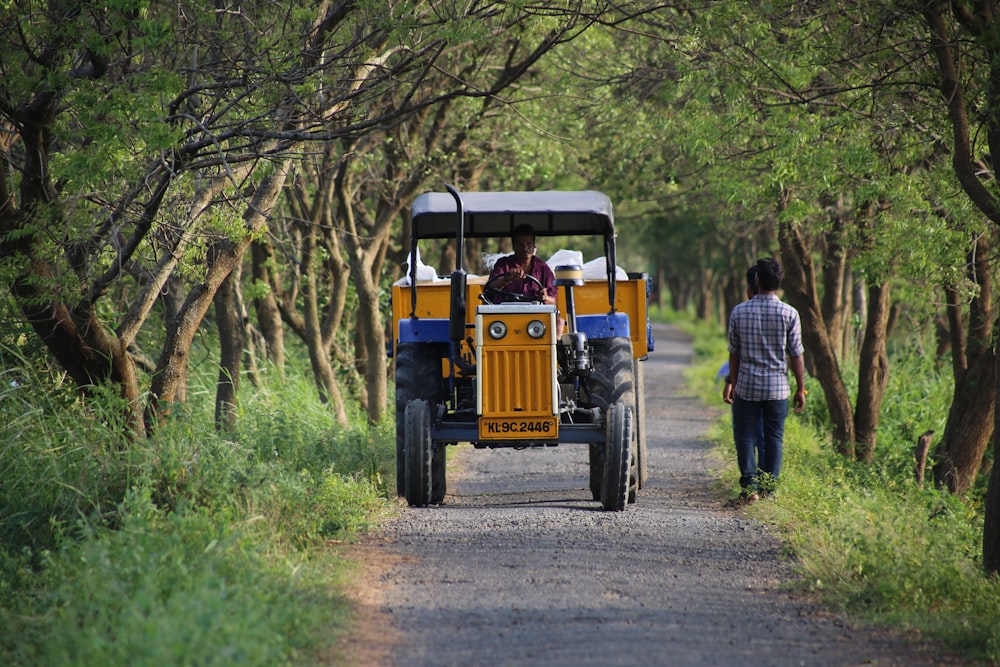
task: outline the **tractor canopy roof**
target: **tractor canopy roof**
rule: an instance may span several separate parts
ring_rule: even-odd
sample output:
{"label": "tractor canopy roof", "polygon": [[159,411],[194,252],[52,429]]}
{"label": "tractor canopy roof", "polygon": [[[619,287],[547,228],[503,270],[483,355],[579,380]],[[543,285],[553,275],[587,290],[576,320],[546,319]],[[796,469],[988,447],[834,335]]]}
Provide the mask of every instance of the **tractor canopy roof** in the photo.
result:
{"label": "tractor canopy roof", "polygon": [[[509,237],[514,228],[521,224],[529,224],[538,236],[600,235],[610,242],[614,237],[613,207],[610,199],[600,191],[578,191],[460,192],[465,222],[464,237]],[[411,205],[412,239],[455,238],[458,232],[457,202],[450,192],[429,192],[418,196]]]}

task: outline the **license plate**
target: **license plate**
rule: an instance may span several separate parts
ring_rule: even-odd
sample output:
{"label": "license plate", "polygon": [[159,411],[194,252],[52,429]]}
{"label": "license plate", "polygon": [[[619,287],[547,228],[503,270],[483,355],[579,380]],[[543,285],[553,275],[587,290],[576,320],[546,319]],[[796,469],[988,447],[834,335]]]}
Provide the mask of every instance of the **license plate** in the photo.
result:
{"label": "license plate", "polygon": [[535,417],[531,418],[481,418],[479,426],[480,440],[497,439],[553,439],[558,437],[558,426],[556,417]]}

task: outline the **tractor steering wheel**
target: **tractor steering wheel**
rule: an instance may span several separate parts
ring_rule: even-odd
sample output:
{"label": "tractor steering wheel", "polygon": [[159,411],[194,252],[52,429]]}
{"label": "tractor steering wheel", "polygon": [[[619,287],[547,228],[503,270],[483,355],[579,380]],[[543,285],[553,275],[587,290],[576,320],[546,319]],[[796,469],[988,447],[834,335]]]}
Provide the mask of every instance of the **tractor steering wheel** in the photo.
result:
{"label": "tractor steering wheel", "polygon": [[[526,294],[504,290],[497,288],[486,288],[484,292],[485,297],[492,303],[512,302],[533,303],[542,303],[544,299],[544,287],[538,279],[528,273],[523,279],[534,283],[537,287],[536,294]],[[499,295],[495,297],[492,295]]]}

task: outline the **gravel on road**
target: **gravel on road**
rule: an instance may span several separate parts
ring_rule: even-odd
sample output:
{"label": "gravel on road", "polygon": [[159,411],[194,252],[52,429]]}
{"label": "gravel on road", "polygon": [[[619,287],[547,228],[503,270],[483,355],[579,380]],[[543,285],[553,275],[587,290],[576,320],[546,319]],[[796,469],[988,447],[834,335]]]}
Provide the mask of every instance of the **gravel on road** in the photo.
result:
{"label": "gravel on road", "polygon": [[606,512],[590,497],[586,445],[520,450],[451,449],[446,504],[428,508],[401,508],[400,513],[356,548],[368,574],[357,587],[359,624],[339,649],[351,664],[410,667],[490,665],[571,667],[656,665],[687,666],[765,666],[930,665],[955,664],[932,647],[910,643],[895,635],[850,623],[791,590],[794,569],[776,536],[741,510],[728,507],[713,474],[714,459],[704,434],[721,411],[684,392],[683,371],[692,359],[690,339],[673,327],[655,326],[656,345],[645,366],[649,478],[637,501],[622,512]]}

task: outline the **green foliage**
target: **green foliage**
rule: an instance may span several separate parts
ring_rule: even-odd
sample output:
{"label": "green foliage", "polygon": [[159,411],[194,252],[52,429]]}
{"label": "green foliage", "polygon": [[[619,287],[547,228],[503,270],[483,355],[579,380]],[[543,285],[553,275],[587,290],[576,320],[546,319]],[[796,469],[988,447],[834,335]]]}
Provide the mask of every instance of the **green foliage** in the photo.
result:
{"label": "green foliage", "polygon": [[911,471],[907,477],[893,476],[878,467],[867,468],[841,460],[827,448],[820,449],[803,446],[809,435],[800,429],[785,449],[794,452],[783,475],[782,496],[764,515],[783,526],[788,541],[799,561],[803,587],[822,596],[829,603],[879,623],[910,629],[917,629],[975,657],[996,661],[1000,652],[995,630],[1000,619],[1000,584],[983,574],[980,557],[982,523],[981,508],[942,492],[916,489]]}
{"label": "green foliage", "polygon": [[157,665],[193,662],[208,665],[270,665],[290,663],[306,639],[316,640],[344,612],[342,603],[330,598],[329,588],[335,573],[321,565],[273,559],[259,549],[261,534],[238,517],[206,512],[168,513],[157,508],[141,491],[122,502],[123,527],[113,531],[97,529],[78,540],[62,539],[57,549],[46,553],[33,585],[23,593],[35,593],[17,598],[25,606],[16,610],[4,605],[5,627],[10,633],[1,648],[7,664],[61,665]]}
{"label": "green foliage", "polygon": [[[839,457],[829,442],[821,389],[810,380],[806,413],[790,416],[786,426],[784,456],[779,492],[773,500],[750,506],[749,514],[777,526],[800,574],[795,586],[852,615],[880,625],[916,631],[976,660],[1000,661],[1000,638],[995,634],[1000,621],[1000,581],[986,577],[981,564],[982,508],[973,498],[960,498],[929,488],[919,489],[914,479],[912,449],[918,435],[928,428],[942,430],[951,396],[951,384],[947,374],[917,348],[901,351],[891,364],[894,370],[882,415],[875,462],[869,466]],[[719,341],[697,344],[699,361],[687,377],[709,401],[717,402],[719,385],[714,373],[719,366]],[[731,428],[727,414],[713,429],[711,437],[717,444],[722,485],[734,494],[737,490]],[[844,372],[850,387],[852,372]]]}
{"label": "green foliage", "polygon": [[[11,363],[20,357],[4,349],[5,380],[17,378],[17,387],[4,382],[0,395],[0,545],[0,663],[12,665],[178,664],[196,659],[199,664],[291,665],[330,642],[330,629],[344,623],[349,611],[337,592],[344,565],[328,549],[368,528],[390,509],[388,483],[394,496],[394,440],[391,424],[339,428],[310,385],[290,383],[262,391],[245,390],[239,431],[225,439],[196,411],[177,410],[150,440],[127,441],[125,428],[109,427],[120,412],[114,397],[102,395],[84,404],[71,392],[54,391],[30,365]],[[197,386],[214,373],[192,371],[192,399],[210,405],[208,386]]]}

